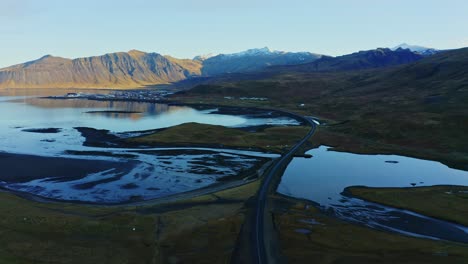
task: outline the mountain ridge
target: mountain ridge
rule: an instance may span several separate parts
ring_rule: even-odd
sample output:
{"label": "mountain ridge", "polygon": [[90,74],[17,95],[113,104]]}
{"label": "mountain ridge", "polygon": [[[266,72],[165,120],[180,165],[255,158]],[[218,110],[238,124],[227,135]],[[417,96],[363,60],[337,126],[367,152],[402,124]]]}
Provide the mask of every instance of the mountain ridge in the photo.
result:
{"label": "mountain ridge", "polygon": [[115,88],[131,88],[142,87],[155,84],[168,83],[183,80],[190,76],[200,74],[196,64],[185,67],[186,62],[174,58],[169,59],[164,56],[157,53],[147,53],[135,50],[127,52],[108,53],[100,56],[96,56],[73,59],[68,59],[47,55],[36,60],[0,69],[0,88]]}
{"label": "mountain ridge", "polygon": [[335,57],[328,56],[324,56],[310,63],[306,63],[297,65],[287,66],[270,67],[268,70],[273,71],[287,71],[310,72],[329,72],[338,71],[361,70],[373,68],[380,68],[399,65],[414,62],[423,58],[423,56],[406,49],[401,49],[393,50],[386,48],[379,48],[371,50],[359,51],[354,53]]}
{"label": "mountain ridge", "polygon": [[382,48],[366,51],[362,51],[342,56],[333,57],[307,52],[290,52],[271,50],[267,47],[256,49],[251,49],[237,53],[199,56],[192,59],[179,59],[174,57],[153,52],[149,53],[133,49],[127,52],[108,53],[103,55],[70,59],[50,55],[46,55],[38,59],[0,69],[0,88],[138,88],[157,85],[174,83],[198,77],[211,77],[234,73],[240,74],[267,70],[304,71],[334,71],[362,69],[384,67],[412,62],[421,59],[423,56],[408,49],[401,49],[393,50]]}

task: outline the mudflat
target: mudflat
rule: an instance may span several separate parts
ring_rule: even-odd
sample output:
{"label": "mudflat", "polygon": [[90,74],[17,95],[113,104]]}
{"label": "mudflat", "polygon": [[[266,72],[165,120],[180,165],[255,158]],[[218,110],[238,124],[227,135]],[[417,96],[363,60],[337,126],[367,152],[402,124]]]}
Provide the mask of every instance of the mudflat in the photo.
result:
{"label": "mudflat", "polygon": [[0,153],[0,166],[2,170],[0,173],[0,180],[11,183],[19,183],[26,182],[37,179],[48,178],[56,178],[58,181],[62,179],[68,181],[82,178],[89,174],[107,170],[114,169],[117,171],[129,171],[134,167],[135,163],[133,162],[120,162],[99,160],[77,159],[50,157],[5,153]]}

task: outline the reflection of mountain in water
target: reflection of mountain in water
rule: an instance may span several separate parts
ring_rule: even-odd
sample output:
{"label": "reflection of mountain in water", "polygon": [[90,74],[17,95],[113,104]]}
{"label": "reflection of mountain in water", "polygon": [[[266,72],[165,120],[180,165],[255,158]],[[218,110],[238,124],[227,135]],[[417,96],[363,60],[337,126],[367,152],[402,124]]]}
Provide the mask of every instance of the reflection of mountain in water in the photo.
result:
{"label": "reflection of mountain in water", "polygon": [[76,93],[81,92],[94,94],[98,93],[103,94],[108,94],[111,90],[98,89],[100,90],[92,89],[69,89],[65,88],[57,89],[49,88],[45,89],[35,88],[28,89],[0,89],[0,96],[58,96],[63,95],[69,93]]}
{"label": "reflection of mountain in water", "polygon": [[[165,104],[135,102],[115,101],[101,101],[77,99],[59,100],[55,99],[35,98],[27,98],[20,101],[34,106],[44,108],[79,108],[96,110],[101,108],[103,112],[96,111],[92,114],[97,114],[111,118],[129,118],[133,120],[137,120],[146,115],[158,115],[167,112],[177,112],[183,110],[188,110],[192,108],[181,106],[172,106]],[[122,113],[114,112],[105,112],[108,111],[125,111],[129,113],[120,112]]]}
{"label": "reflection of mountain in water", "polygon": [[100,115],[109,118],[113,118],[117,119],[122,118],[126,118],[134,120],[138,120],[142,118],[142,114],[144,113],[138,112],[126,112],[118,111],[114,112],[110,111],[97,111],[95,112],[86,112],[87,114]]}

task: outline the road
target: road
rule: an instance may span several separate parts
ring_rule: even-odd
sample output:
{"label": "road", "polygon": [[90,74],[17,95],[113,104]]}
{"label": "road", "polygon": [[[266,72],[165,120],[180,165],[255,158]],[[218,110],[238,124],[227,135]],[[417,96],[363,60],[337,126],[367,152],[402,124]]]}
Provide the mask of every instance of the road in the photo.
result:
{"label": "road", "polygon": [[266,252],[264,234],[264,222],[265,210],[269,188],[273,178],[277,175],[282,168],[290,162],[290,160],[302,145],[306,143],[315,132],[317,124],[310,118],[305,117],[303,118],[311,124],[311,129],[307,135],[285,154],[280,159],[265,176],[257,196],[255,216],[255,221],[252,232],[254,236],[252,247],[252,251],[254,263],[263,264],[268,263],[268,260]]}

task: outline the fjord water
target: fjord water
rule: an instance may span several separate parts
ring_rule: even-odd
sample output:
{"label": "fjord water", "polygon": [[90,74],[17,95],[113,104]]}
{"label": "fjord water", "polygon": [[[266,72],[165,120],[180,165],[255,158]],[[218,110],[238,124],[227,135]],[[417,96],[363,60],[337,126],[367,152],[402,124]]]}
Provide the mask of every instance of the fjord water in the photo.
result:
{"label": "fjord water", "polygon": [[317,203],[325,210],[332,213],[339,218],[372,227],[394,231],[408,235],[464,242],[468,242],[468,228],[403,210],[387,207],[341,194],[346,187],[353,186],[384,187],[404,187],[442,185],[468,185],[468,171],[456,170],[438,162],[395,155],[365,155],[342,152],[331,151],[325,145],[307,152],[314,157],[310,159],[300,158],[294,158],[285,171],[278,187],[278,192],[285,195],[309,200]]}
{"label": "fjord water", "polygon": [[[274,125],[297,125],[297,121],[289,117],[263,118],[217,114],[210,113],[216,109],[206,110],[197,110],[193,108],[184,106],[172,106],[164,104],[129,102],[95,101],[78,99],[70,100],[60,100],[23,97],[0,97],[0,144],[1,150],[9,152],[35,154],[58,153],[64,150],[83,150],[82,143],[83,139],[80,133],[73,127],[86,127],[109,130],[113,132],[137,131],[164,128],[190,122],[194,122],[232,127],[250,126],[267,124]],[[54,134],[29,133],[22,130],[29,129],[44,129],[46,128],[60,128],[61,132]],[[121,112],[109,112],[111,111],[123,111]],[[54,140],[54,144],[49,143]]]}

